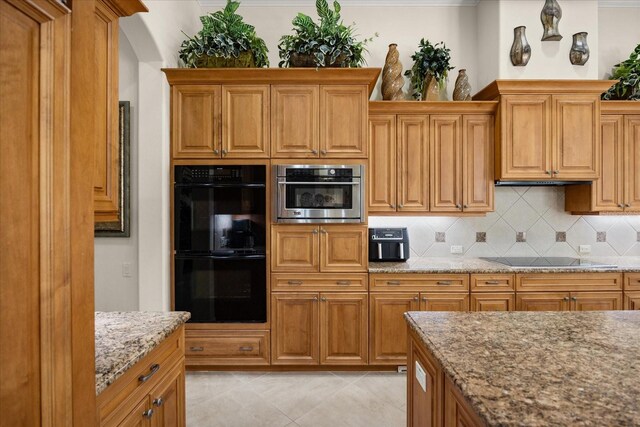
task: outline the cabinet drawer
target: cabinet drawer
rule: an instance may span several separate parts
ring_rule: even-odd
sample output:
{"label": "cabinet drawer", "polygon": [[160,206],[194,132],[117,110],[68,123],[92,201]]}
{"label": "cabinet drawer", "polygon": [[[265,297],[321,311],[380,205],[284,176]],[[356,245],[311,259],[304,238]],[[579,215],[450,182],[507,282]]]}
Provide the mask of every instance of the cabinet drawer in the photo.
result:
{"label": "cabinet drawer", "polygon": [[512,274],[472,274],[470,277],[470,288],[472,292],[498,292],[513,291],[515,287],[515,276]]}
{"label": "cabinet drawer", "polygon": [[100,425],[113,425],[118,424],[115,419],[131,412],[138,403],[155,388],[177,363],[181,363],[184,353],[184,326],[181,326],[161,343],[158,347],[138,362],[97,396],[97,414]]}
{"label": "cabinet drawer", "polygon": [[521,292],[524,291],[567,291],[590,290],[596,291],[617,290],[622,290],[622,274],[614,273],[565,273],[561,274],[516,274],[516,290]]}
{"label": "cabinet drawer", "polygon": [[469,291],[469,276],[465,274],[464,275],[454,274],[430,274],[426,275],[420,274],[380,274],[378,275],[371,275],[370,280],[371,290],[380,291],[394,291],[394,292],[410,290],[421,291],[441,291],[445,292],[460,291]]}
{"label": "cabinet drawer", "polygon": [[624,275],[624,289],[628,291],[640,291],[640,273],[628,273]]}
{"label": "cabinet drawer", "polygon": [[632,292],[624,292],[624,310],[640,310],[640,291],[636,291]]}
{"label": "cabinet drawer", "polygon": [[329,290],[334,291],[343,290],[347,291],[364,290],[368,290],[368,274],[344,274],[338,275],[324,274],[316,275],[284,274],[273,274],[271,283],[272,291],[300,291],[305,290],[314,291]]}
{"label": "cabinet drawer", "polygon": [[213,331],[189,330],[187,333],[185,349],[187,367],[189,366],[244,364],[249,365],[269,365],[269,331]]}

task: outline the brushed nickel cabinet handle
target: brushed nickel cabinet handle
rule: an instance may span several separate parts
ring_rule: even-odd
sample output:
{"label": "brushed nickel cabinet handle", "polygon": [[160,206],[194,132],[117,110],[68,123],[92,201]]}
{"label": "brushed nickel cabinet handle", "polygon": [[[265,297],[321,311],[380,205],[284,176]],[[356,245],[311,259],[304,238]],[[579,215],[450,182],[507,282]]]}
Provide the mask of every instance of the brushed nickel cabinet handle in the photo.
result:
{"label": "brushed nickel cabinet handle", "polygon": [[297,280],[289,280],[287,283],[292,286],[298,286],[303,284],[303,281]]}
{"label": "brushed nickel cabinet handle", "polygon": [[204,347],[200,346],[192,346],[191,348],[190,346],[190,351],[199,352],[203,351],[204,349]]}
{"label": "brushed nickel cabinet handle", "polygon": [[323,228],[321,228],[320,231],[322,234],[327,234],[327,231]]}
{"label": "brushed nickel cabinet handle", "polygon": [[154,411],[153,409],[147,409],[147,410],[143,412],[142,416],[145,418],[149,419],[152,418]]}
{"label": "brushed nickel cabinet handle", "polygon": [[325,297],[321,297],[321,301],[324,302],[328,301],[327,300],[327,298]]}
{"label": "brushed nickel cabinet handle", "polygon": [[548,170],[544,172],[547,174],[550,175],[552,174],[552,171]]}
{"label": "brushed nickel cabinet handle", "polygon": [[314,296],[313,299],[313,301],[318,301],[318,297],[316,296]]}
{"label": "brushed nickel cabinet handle", "polygon": [[625,206],[625,205],[621,203],[619,204],[618,205],[619,208],[624,208]]}
{"label": "brushed nickel cabinet handle", "polygon": [[459,204],[457,204],[454,206],[458,209],[461,209],[463,207]]}
{"label": "brushed nickel cabinet handle", "polygon": [[403,204],[399,204],[398,207],[401,209],[404,207]]}
{"label": "brushed nickel cabinet handle", "polygon": [[422,297],[422,301],[425,302],[427,302],[427,297]]}
{"label": "brushed nickel cabinet handle", "polygon": [[568,302],[569,301],[569,297],[563,297],[563,301]]}
{"label": "brushed nickel cabinet handle", "polygon": [[325,150],[320,150],[320,152],[322,155],[326,155],[327,153],[327,151]]}
{"label": "brushed nickel cabinet handle", "polygon": [[435,284],[440,285],[450,285],[453,283],[450,281],[439,281]]}
{"label": "brushed nickel cabinet handle", "polygon": [[484,284],[493,285],[498,285],[500,282],[497,280],[488,280],[484,282],[486,283]]}
{"label": "brushed nickel cabinet handle", "polygon": [[552,172],[556,175],[560,174],[559,173],[559,170],[555,170]]}
{"label": "brushed nickel cabinet handle", "polygon": [[227,150],[226,149],[222,149],[222,154],[224,157],[227,153]]}
{"label": "brushed nickel cabinet handle", "polygon": [[143,383],[147,381],[160,369],[160,365],[158,364],[153,364],[150,369],[150,370],[149,374],[139,376],[138,379],[140,383]]}
{"label": "brushed nickel cabinet handle", "polygon": [[345,280],[341,281],[337,281],[336,284],[339,286],[349,286],[351,283],[351,281]]}
{"label": "brushed nickel cabinet handle", "polygon": [[318,153],[319,152],[315,149],[312,149],[311,152],[312,154],[317,155]]}
{"label": "brushed nickel cabinet handle", "polygon": [[219,150],[218,149],[214,149],[214,154],[218,155],[219,154]]}
{"label": "brushed nickel cabinet handle", "polygon": [[413,299],[413,301],[418,301],[418,296],[414,296]]}
{"label": "brushed nickel cabinet handle", "polygon": [[396,280],[392,281],[388,281],[386,282],[387,284],[388,285],[392,286],[396,286],[400,285],[400,281],[395,281]]}
{"label": "brushed nickel cabinet handle", "polygon": [[153,405],[157,407],[158,407],[162,406],[164,402],[162,398],[163,397],[160,397],[153,400]]}
{"label": "brushed nickel cabinet handle", "polygon": [[463,206],[464,209],[467,209],[468,207],[467,203],[466,205],[465,203]]}
{"label": "brushed nickel cabinet handle", "polygon": [[631,205],[627,203],[626,205],[625,203],[625,207],[629,208],[630,206],[631,208]]}
{"label": "brushed nickel cabinet handle", "polygon": [[239,350],[245,352],[253,351],[253,346],[243,346],[239,347]]}
{"label": "brushed nickel cabinet handle", "polygon": [[573,296],[575,297],[571,297],[571,300],[575,302],[576,301],[578,300],[577,297]]}
{"label": "brushed nickel cabinet handle", "polygon": [[312,233],[313,234],[318,234],[318,229],[317,228],[313,230]]}

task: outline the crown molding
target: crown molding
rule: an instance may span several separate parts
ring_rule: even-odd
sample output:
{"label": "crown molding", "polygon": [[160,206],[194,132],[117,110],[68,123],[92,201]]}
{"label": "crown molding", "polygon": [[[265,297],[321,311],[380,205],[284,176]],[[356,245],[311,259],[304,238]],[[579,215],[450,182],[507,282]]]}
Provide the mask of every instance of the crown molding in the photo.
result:
{"label": "crown molding", "polygon": [[[392,7],[402,6],[405,7],[455,7],[476,6],[480,0],[341,0],[341,6],[345,7],[354,6],[369,6]],[[305,6],[315,6],[315,0],[241,0],[241,6],[255,7],[259,6],[270,7]],[[205,8],[216,7],[214,8],[224,7],[226,0],[198,0],[201,7]]]}
{"label": "crown molding", "polygon": [[599,0],[597,5],[601,8],[640,8],[640,0]]}

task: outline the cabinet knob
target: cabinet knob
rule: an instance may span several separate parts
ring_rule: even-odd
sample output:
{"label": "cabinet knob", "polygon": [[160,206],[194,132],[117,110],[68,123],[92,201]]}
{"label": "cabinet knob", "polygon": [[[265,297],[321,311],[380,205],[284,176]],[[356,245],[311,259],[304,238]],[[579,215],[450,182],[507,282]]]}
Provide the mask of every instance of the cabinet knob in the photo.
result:
{"label": "cabinet knob", "polygon": [[327,153],[327,151],[325,150],[320,150],[320,152],[322,155],[326,155]]}
{"label": "cabinet knob", "polygon": [[625,203],[625,207],[629,208],[630,206],[631,208],[631,205],[627,203],[626,205]]}
{"label": "cabinet knob", "polygon": [[222,154],[223,156],[227,154],[227,150],[226,149],[222,149]]}
{"label": "cabinet knob", "polygon": [[625,206],[626,205],[621,203],[619,204],[618,205],[619,208],[624,208]]}
{"label": "cabinet knob", "polygon": [[312,233],[313,234],[318,234],[318,229],[317,228],[313,230]]}
{"label": "cabinet knob", "polygon": [[313,301],[318,301],[318,297],[316,296],[314,296],[313,299]]}
{"label": "cabinet knob", "polygon": [[321,228],[320,231],[322,234],[327,234],[327,231],[325,229]]}
{"label": "cabinet knob", "polygon": [[569,301],[569,297],[563,297],[563,301],[568,302]]}
{"label": "cabinet knob", "polygon": [[544,172],[548,175],[551,175],[552,173],[552,171],[548,170]]}
{"label": "cabinet knob", "polygon": [[147,410],[143,412],[142,416],[145,418],[149,419],[153,416],[154,410],[152,409],[147,409]]}
{"label": "cabinet knob", "polygon": [[556,175],[559,174],[559,170],[555,170],[552,172]]}
{"label": "cabinet knob", "polygon": [[404,207],[403,204],[399,204],[398,207],[401,209]]}
{"label": "cabinet knob", "polygon": [[414,296],[413,299],[413,301],[418,301],[418,296]]}
{"label": "cabinet knob", "polygon": [[468,207],[468,205],[464,204],[463,207],[465,209],[469,208]]}
{"label": "cabinet knob", "polygon": [[327,300],[326,297],[321,297],[321,301],[324,302],[328,301]]}
{"label": "cabinet knob", "polygon": [[422,297],[422,301],[425,302],[427,302],[427,297]]}
{"label": "cabinet knob", "polygon": [[312,149],[311,152],[312,154],[317,155],[318,153],[319,152],[315,149]]}
{"label": "cabinet knob", "polygon": [[162,398],[163,397],[160,397],[153,400],[153,405],[157,407],[158,407],[162,406],[164,402]]}
{"label": "cabinet knob", "polygon": [[573,296],[575,297],[571,297],[572,302],[573,301],[577,301],[577,297]]}
{"label": "cabinet knob", "polygon": [[459,204],[457,204],[454,206],[458,209],[461,209],[463,207]]}
{"label": "cabinet knob", "polygon": [[393,204],[392,204],[389,206],[393,209],[395,209],[395,205]]}
{"label": "cabinet knob", "polygon": [[218,155],[219,154],[219,150],[218,149],[214,149],[214,154]]}

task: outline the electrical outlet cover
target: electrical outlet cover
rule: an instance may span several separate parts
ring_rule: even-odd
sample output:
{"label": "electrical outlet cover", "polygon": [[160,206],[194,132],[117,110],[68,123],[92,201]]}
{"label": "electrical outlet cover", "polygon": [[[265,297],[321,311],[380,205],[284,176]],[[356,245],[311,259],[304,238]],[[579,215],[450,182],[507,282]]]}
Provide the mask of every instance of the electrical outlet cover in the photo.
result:
{"label": "electrical outlet cover", "polygon": [[463,246],[453,245],[452,245],[450,250],[451,254],[462,254],[463,252]]}
{"label": "electrical outlet cover", "polygon": [[591,246],[589,245],[580,245],[579,248],[579,253],[583,254],[587,254],[591,253]]}

